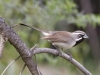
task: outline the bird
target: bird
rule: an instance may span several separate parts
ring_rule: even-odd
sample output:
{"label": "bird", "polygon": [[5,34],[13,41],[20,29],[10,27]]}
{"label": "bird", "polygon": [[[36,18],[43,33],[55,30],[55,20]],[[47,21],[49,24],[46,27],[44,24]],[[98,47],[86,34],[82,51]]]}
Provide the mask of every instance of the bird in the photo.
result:
{"label": "bird", "polygon": [[53,45],[57,48],[58,47],[66,49],[66,50],[71,48],[81,43],[84,39],[89,38],[85,32],[80,30],[74,31],[75,32],[61,31],[47,31],[39,29],[33,26],[30,26],[22,23],[18,23],[21,25],[26,26],[41,32],[44,36],[45,37],[40,38],[46,40],[52,43],[52,45]]}

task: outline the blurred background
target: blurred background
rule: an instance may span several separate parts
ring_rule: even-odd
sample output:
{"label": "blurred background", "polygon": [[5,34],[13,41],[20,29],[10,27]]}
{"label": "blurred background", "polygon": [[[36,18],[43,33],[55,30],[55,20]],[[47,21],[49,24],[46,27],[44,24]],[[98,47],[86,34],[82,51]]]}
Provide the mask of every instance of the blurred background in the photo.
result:
{"label": "blurred background", "polygon": [[[64,30],[72,32],[73,31],[78,30],[82,30],[86,32],[89,37],[89,39],[84,40],[84,41],[75,47],[71,48],[70,51],[71,55],[94,75],[99,75],[100,73],[100,0],[0,0],[0,16],[3,17],[8,25],[12,26],[18,23],[24,23],[33,26],[37,27],[44,30]],[[70,63],[67,61],[59,57],[55,57],[55,56],[50,54],[42,53],[43,54],[38,54],[36,55],[38,67],[43,74],[44,75],[84,75],[82,72]],[[29,48],[33,47],[36,44],[38,44],[38,47],[44,48],[45,47],[50,48],[54,48],[50,43],[44,40],[40,40],[40,39],[42,35],[37,31],[26,27],[20,26],[16,26],[18,27],[14,27],[14,30],[26,44]],[[8,42],[7,42],[5,46],[3,54],[1,59],[0,60],[0,74],[10,62],[19,56],[19,55],[15,48]],[[24,64],[24,63],[21,58],[15,62],[6,72],[5,75],[18,75],[22,68]],[[26,67],[23,75],[31,75],[28,69]]]}

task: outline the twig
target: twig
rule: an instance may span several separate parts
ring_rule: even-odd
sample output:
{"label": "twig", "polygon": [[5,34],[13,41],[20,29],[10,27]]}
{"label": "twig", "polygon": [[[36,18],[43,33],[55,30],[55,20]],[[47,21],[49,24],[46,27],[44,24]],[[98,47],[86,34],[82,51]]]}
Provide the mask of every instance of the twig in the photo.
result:
{"label": "twig", "polygon": [[[37,44],[31,48],[30,51],[31,55],[34,55],[32,54],[35,49],[36,47],[37,49]],[[36,55],[34,54],[35,59],[36,63],[36,67],[37,69],[37,64]]]}
{"label": "twig", "polygon": [[10,27],[13,28],[19,25],[17,24],[14,25]]}
{"label": "twig", "polygon": [[[37,44],[30,49],[31,53],[33,53],[33,52],[37,46]],[[26,66],[26,64],[25,64],[22,69],[22,70],[19,75],[23,75],[22,74]],[[34,55],[36,63],[36,69],[37,67],[37,63],[35,53]],[[43,75],[42,74],[37,68],[39,75]]]}
{"label": "twig", "polygon": [[[30,49],[31,52],[29,53],[33,53],[33,52],[37,46],[37,44]],[[25,63],[22,69],[22,70],[19,75],[23,75],[22,74],[26,66],[26,65]],[[34,55],[36,63],[36,69],[37,67],[37,63],[35,53]],[[39,73],[39,75],[40,75],[40,74]]]}
{"label": "twig", "polygon": [[22,74],[26,66],[26,65],[25,63],[22,69],[22,70],[19,75],[23,75]]}
{"label": "twig", "polygon": [[30,49],[31,53],[33,53],[35,49],[36,47],[37,49],[37,44]]}
{"label": "twig", "polygon": [[20,56],[18,57],[9,64],[4,70],[1,74],[2,75],[4,75],[5,72],[16,60],[20,58]]}
{"label": "twig", "polygon": [[[36,48],[37,48],[37,44],[30,49],[32,56],[34,51]],[[39,68],[38,70],[37,65],[36,55],[34,54],[35,59],[36,63],[36,67],[37,69],[39,74],[40,75],[42,75],[41,71],[39,71]]]}
{"label": "twig", "polygon": [[[74,65],[81,71],[86,75],[92,75],[89,71],[78,62],[73,58],[70,60],[70,56],[62,52],[62,53],[59,54],[59,56],[67,60]],[[48,53],[56,55],[59,53],[57,50],[48,48],[36,48],[33,53],[34,54],[44,53]]]}

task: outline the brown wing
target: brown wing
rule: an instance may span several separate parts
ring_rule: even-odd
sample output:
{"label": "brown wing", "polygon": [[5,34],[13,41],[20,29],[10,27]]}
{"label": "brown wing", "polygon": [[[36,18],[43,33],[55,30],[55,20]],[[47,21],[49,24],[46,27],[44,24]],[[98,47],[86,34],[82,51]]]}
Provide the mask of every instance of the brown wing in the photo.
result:
{"label": "brown wing", "polygon": [[43,39],[48,40],[52,42],[69,42],[69,39],[73,39],[71,35],[70,36],[70,32],[64,31],[56,31],[52,32],[52,34],[44,37],[43,38]]}

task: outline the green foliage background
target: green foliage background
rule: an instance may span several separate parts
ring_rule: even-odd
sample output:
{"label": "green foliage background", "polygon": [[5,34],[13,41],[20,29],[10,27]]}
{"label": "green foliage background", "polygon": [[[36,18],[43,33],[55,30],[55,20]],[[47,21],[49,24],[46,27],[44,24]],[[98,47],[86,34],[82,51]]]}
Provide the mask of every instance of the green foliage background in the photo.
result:
{"label": "green foliage background", "polygon": [[[89,14],[85,15],[84,16],[83,12],[80,12],[76,9],[78,8],[76,4],[72,1],[74,0],[45,0],[45,1],[44,5],[37,0],[0,0],[0,16],[4,18],[7,24],[12,26],[18,23],[23,23],[36,26],[37,27],[41,29],[48,30],[55,30],[57,22],[62,20],[66,20],[68,26],[70,26],[70,24],[74,24],[77,28],[81,28],[85,29],[87,23],[90,23],[95,27],[98,25],[96,24],[100,25],[100,15]],[[88,42],[86,40],[79,45],[71,49],[70,48],[72,56],[94,74],[97,75],[100,69],[100,65],[99,67],[96,67],[95,61],[93,59]],[[14,28],[15,32],[18,33],[21,38],[27,45],[30,48],[36,44],[38,44],[39,47],[51,47],[51,44],[44,40],[40,40],[41,36],[42,36],[41,33],[40,33],[36,31],[25,27],[19,26],[18,26]],[[78,70],[77,70],[75,66],[74,66],[68,62],[61,58],[56,57],[49,54],[39,54],[35,56],[37,56],[37,60],[39,64],[45,64],[50,65],[56,67],[62,67],[66,66],[66,68],[71,70],[73,73],[73,75],[82,75],[82,73]],[[3,70],[8,64],[9,63],[19,55],[18,52],[16,52],[15,48],[8,42],[7,42],[4,50],[2,58],[0,60],[0,74]],[[21,69],[23,64],[24,64],[22,60],[20,59],[6,72],[6,75],[18,75],[18,74]],[[29,75],[29,71],[26,69],[23,75]],[[96,68],[95,70],[93,69]],[[12,70],[14,71],[11,71]]]}

